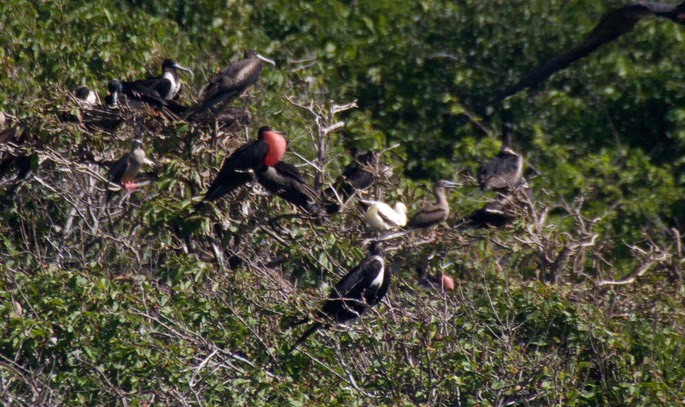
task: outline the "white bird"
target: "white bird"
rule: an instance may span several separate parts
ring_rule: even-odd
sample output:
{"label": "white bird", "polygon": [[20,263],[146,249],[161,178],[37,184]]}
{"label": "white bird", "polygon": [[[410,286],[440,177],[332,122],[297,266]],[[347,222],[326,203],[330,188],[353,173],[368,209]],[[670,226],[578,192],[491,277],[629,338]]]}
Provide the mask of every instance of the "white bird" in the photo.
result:
{"label": "white bird", "polygon": [[385,203],[378,201],[369,201],[363,200],[362,202],[369,204],[364,216],[368,226],[375,231],[383,231],[405,226],[407,222],[407,208],[402,202],[397,202],[393,209]]}

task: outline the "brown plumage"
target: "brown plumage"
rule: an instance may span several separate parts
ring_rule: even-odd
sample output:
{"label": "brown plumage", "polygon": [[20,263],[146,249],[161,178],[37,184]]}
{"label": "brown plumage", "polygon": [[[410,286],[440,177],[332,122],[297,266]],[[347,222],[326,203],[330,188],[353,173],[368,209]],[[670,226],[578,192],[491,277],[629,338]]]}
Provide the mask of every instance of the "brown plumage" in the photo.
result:
{"label": "brown plumage", "polygon": [[440,180],[434,184],[433,193],[436,199],[436,202],[422,207],[413,215],[407,224],[407,228],[426,228],[434,226],[446,220],[449,215],[450,211],[446,196],[446,188],[455,188],[458,184],[450,181]]}

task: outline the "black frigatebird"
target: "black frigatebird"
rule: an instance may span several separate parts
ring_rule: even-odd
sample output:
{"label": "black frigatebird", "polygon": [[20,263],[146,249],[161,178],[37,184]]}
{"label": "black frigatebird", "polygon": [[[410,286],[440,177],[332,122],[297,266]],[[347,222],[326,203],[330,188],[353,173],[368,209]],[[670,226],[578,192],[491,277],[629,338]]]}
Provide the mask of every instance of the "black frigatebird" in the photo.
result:
{"label": "black frigatebird", "polygon": [[244,59],[233,64],[211,77],[209,81],[201,90],[198,96],[199,101],[196,105],[186,117],[188,121],[192,121],[194,118],[210,109],[217,104],[224,101],[228,102],[239,96],[250,86],[258,81],[262,68],[262,62],[266,62],[275,66],[275,62],[258,54],[255,50],[249,50],[244,52]]}
{"label": "black frigatebird", "polygon": [[252,177],[248,170],[256,170],[264,166],[273,167],[279,162],[285,151],[287,142],[282,133],[271,129],[270,127],[265,126],[259,129],[257,140],[242,146],[225,159],[220,171],[208,189],[200,205],[206,202],[214,201],[250,181]]}
{"label": "black frigatebird", "polygon": [[326,192],[327,199],[334,202],[328,204],[326,210],[330,215],[339,212],[341,208],[340,201],[344,204],[359,191],[364,191],[371,187],[375,182],[378,163],[378,156],[374,151],[360,152],[354,150],[352,153],[353,161],[345,167],[343,171],[336,181],[335,188],[329,188]]}
{"label": "black frigatebird", "polygon": [[257,181],[269,192],[278,196],[287,201],[296,205],[309,213],[315,213],[319,211],[318,199],[318,195],[314,189],[307,184],[305,178],[298,168],[291,164],[281,161],[272,166],[263,166],[255,171]]}
{"label": "black frigatebird", "polygon": [[[123,156],[111,166],[108,172],[108,179],[110,183],[118,184],[128,191],[136,189],[135,178],[141,167],[145,162],[145,152],[143,148],[142,140],[135,139],[132,144],[130,151]],[[116,191],[108,190],[105,197],[108,203]]]}
{"label": "black frigatebird", "polygon": [[510,146],[511,142],[511,123],[504,123],[502,130],[502,144],[499,153],[489,161],[485,163],[479,168],[478,177],[478,181],[480,189],[485,192],[490,190],[505,191],[518,188],[523,181],[523,160],[521,155],[513,151]]}
{"label": "black frigatebird", "polygon": [[519,188],[508,194],[501,194],[494,199],[488,202],[481,208],[473,212],[469,215],[461,219],[455,224],[454,229],[463,230],[507,227],[523,214],[522,208],[530,204],[532,196],[530,189],[524,181]]}
{"label": "black frigatebird", "polygon": [[[384,260],[384,254],[381,241],[371,242],[368,255],[339,282],[334,287],[319,313],[319,317],[328,319],[338,323],[343,323],[360,317],[366,310],[380,302],[388,291],[391,281],[390,272],[385,269]],[[292,352],[296,348],[317,330],[327,323],[316,321],[296,342],[288,352]],[[307,322],[308,318],[296,323],[299,324]]]}
{"label": "black frigatebird", "polygon": [[677,5],[643,2],[636,2],[608,12],[603,17],[596,27],[588,34],[582,42],[566,52],[553,58],[524,77],[515,84],[501,92],[492,102],[498,102],[524,89],[534,85],[544,80],[556,72],[565,68],[577,60],[586,56],[603,45],[615,40],[624,34],[631,31],[643,17],[653,16],[669,19],[681,25],[685,25],[685,2]]}
{"label": "black frigatebird", "polygon": [[434,184],[433,193],[436,199],[436,203],[427,205],[420,208],[407,223],[407,228],[426,228],[434,226],[446,220],[449,215],[450,211],[446,196],[446,189],[450,188],[454,188],[459,185],[455,182],[444,180],[439,180]]}

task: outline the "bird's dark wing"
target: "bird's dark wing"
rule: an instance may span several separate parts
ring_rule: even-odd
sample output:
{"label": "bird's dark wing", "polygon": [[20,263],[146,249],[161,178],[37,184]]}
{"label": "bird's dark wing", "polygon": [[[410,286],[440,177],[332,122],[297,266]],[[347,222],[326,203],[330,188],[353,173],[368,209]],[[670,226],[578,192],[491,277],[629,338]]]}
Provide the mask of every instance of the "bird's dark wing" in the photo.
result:
{"label": "bird's dark wing", "polygon": [[142,82],[122,82],[122,87],[124,94],[135,99],[141,100],[155,107],[159,108],[167,105],[167,103],[157,91],[149,87],[143,86]]}
{"label": "bird's dark wing", "polygon": [[126,154],[116,161],[108,171],[108,175],[110,182],[116,183],[120,183],[122,178],[130,166],[132,158],[130,153],[126,153]]}
{"label": "bird's dark wing", "polygon": [[292,179],[296,180],[301,183],[305,183],[306,181],[303,175],[297,167],[293,165],[283,161],[279,161],[274,165],[274,169],[279,173]]}
{"label": "bird's dark wing", "polygon": [[225,159],[220,172],[210,186],[204,197],[203,201],[212,201],[217,199],[252,180],[252,175],[246,171],[260,165],[267,150],[267,143],[261,139],[254,142],[241,147]]}
{"label": "bird's dark wing", "polygon": [[608,12],[599,23],[585,38],[582,42],[567,52],[553,58],[527,75],[515,84],[500,93],[492,102],[498,102],[524,89],[534,85],[546,79],[554,73],[567,67],[575,61],[584,57],[603,45],[615,40],[624,34],[632,30],[641,18],[654,13],[649,4],[636,3]]}
{"label": "bird's dark wing", "polygon": [[478,180],[481,190],[486,191],[494,189],[499,189],[513,187],[520,181],[517,177],[519,172],[520,158],[518,155],[509,153],[500,152],[497,156],[479,168]]}
{"label": "bird's dark wing", "polygon": [[412,228],[417,228],[429,226],[440,222],[445,219],[445,210],[441,207],[437,205],[433,205],[429,206],[423,207],[407,222],[407,227]]}
{"label": "bird's dark wing", "polygon": [[141,86],[155,91],[159,95],[166,95],[170,92],[172,85],[171,81],[166,78],[162,77],[155,77],[153,78],[146,79],[142,81],[139,81]]}

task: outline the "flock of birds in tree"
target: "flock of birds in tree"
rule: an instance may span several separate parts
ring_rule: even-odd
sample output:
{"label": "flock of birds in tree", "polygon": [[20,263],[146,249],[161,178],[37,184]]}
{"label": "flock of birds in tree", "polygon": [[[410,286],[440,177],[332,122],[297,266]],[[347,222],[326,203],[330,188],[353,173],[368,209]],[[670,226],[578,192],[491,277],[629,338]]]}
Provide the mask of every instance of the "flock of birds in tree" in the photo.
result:
{"label": "flock of birds in tree", "polygon": [[[287,141],[282,133],[265,126],[259,129],[257,139],[240,147],[225,159],[221,169],[194,210],[201,210],[203,206],[228,194],[255,179],[266,189],[310,214],[335,214],[349,201],[374,184],[378,159],[374,152],[357,154],[332,187],[320,194],[307,184],[305,178],[298,168],[281,160],[287,147]],[[108,85],[107,107],[149,105],[173,117],[191,121],[210,112],[220,103],[232,101],[258,80],[263,62],[274,63],[253,51],[246,51],[245,57],[212,77],[200,92],[197,104],[189,110],[173,101],[181,85],[177,70],[192,72],[171,60],[164,60],[162,76],[131,82],[113,80]],[[391,274],[386,270],[382,242],[381,237],[371,243],[366,257],[334,286],[319,313],[318,317],[294,345],[292,351],[318,329],[330,322],[343,323],[357,318],[384,298],[390,286]],[[536,84],[631,30],[643,17],[653,16],[670,19],[679,24],[685,24],[685,2],[678,6],[639,2],[608,12],[580,44],[542,65],[496,96],[495,103]],[[505,122],[502,129],[502,143],[500,153],[479,167],[478,182],[481,191],[496,191],[499,196],[477,211],[459,221],[454,227],[461,230],[474,228],[501,227],[511,224],[515,219],[511,206],[513,194],[522,193],[529,198],[530,192],[523,176],[523,157],[511,149],[511,125]],[[381,201],[357,199],[358,204],[365,209],[364,217],[370,229],[378,233],[404,228],[411,229],[431,228],[446,220],[450,212],[446,191],[457,186],[453,181],[441,180],[434,184],[435,203],[423,206],[408,219],[405,203],[397,202],[393,207]],[[135,177],[146,159],[141,140],[134,140],[130,151],[112,166],[109,172],[110,182],[129,190],[135,187]],[[422,266],[417,269],[420,287],[454,289],[454,282],[447,276],[433,277]],[[79,87],[74,94],[85,105],[96,103],[97,97],[85,87]],[[107,191],[106,201],[110,201],[113,191]],[[297,324],[311,321],[304,319]]]}

